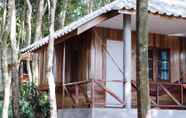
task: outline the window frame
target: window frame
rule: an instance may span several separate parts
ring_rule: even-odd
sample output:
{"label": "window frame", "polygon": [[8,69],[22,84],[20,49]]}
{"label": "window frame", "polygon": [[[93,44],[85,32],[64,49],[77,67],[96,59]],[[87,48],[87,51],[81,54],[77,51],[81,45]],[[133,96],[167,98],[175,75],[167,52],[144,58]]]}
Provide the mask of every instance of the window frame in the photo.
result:
{"label": "window frame", "polygon": [[[155,51],[157,51],[157,64],[156,62],[157,66],[157,81],[164,82],[170,82],[171,80],[171,67],[170,54],[170,49],[168,48],[159,48]],[[168,79],[166,80],[161,79],[161,76],[160,78],[161,75],[161,71],[163,70],[160,70],[159,64],[161,60],[159,59],[161,58],[160,55],[161,51],[167,51],[168,55],[168,61],[167,59],[168,65]]]}

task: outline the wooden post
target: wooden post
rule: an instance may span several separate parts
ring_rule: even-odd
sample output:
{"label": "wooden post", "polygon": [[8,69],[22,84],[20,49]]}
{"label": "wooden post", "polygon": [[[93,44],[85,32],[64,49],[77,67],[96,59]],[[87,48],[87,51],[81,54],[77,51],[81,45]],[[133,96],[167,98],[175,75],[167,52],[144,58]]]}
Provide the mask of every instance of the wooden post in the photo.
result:
{"label": "wooden post", "polygon": [[95,85],[94,84],[94,80],[91,80],[91,93],[92,105],[91,107],[94,108],[95,103],[95,99],[94,96],[95,98],[94,89]]}
{"label": "wooden post", "polygon": [[181,90],[181,102],[182,106],[184,103],[184,99],[183,88],[183,84],[180,84]]}
{"label": "wooden post", "polygon": [[132,93],[131,87],[132,89],[131,85],[132,75],[131,71],[132,73],[132,47],[131,30],[131,16],[129,15],[124,14],[123,17],[123,41],[124,45],[123,52],[123,69],[124,74],[123,76],[125,80],[125,87],[124,91],[125,96],[124,99],[125,97],[126,108],[131,108],[132,106],[132,96],[131,91]]}
{"label": "wooden post", "polygon": [[66,46],[64,41],[63,48],[63,65],[62,70],[63,68],[62,75],[62,109],[64,105],[65,91],[64,87],[65,85],[65,69],[66,55]]}
{"label": "wooden post", "polygon": [[79,89],[78,85],[79,84],[75,85],[75,98],[76,96],[75,101],[76,107],[78,107],[79,103]]}
{"label": "wooden post", "polygon": [[159,93],[160,89],[159,88],[159,84],[157,82],[156,87],[156,104],[159,105]]}

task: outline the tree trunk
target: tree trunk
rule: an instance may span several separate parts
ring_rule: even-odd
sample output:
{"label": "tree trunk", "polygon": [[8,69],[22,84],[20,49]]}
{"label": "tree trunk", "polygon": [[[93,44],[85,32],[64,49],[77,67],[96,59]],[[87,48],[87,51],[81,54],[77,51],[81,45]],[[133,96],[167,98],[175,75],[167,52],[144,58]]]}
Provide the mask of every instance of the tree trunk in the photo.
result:
{"label": "tree trunk", "polygon": [[[2,59],[4,57],[0,56],[0,91],[2,91],[3,93],[4,89],[3,76],[3,71],[2,68],[3,70]],[[0,47],[0,55],[2,55],[2,51],[3,51]],[[0,38],[0,40],[1,40],[1,39]],[[2,94],[1,93],[1,95],[2,95]]]}
{"label": "tree trunk", "polygon": [[149,89],[148,70],[148,0],[137,0],[137,10],[136,19],[137,37],[137,54],[136,58],[137,64],[137,101],[138,114],[138,118],[150,118],[150,104]]}
{"label": "tree trunk", "polygon": [[44,9],[44,0],[37,0],[37,4],[38,4],[37,8],[36,23],[35,36],[34,41],[36,41],[40,39],[41,37],[42,39],[42,25],[43,21]]}
{"label": "tree trunk", "polygon": [[63,0],[63,7],[59,15],[59,21],[60,27],[58,28],[63,29],[64,25],[65,27],[66,14],[69,1],[70,0]]}
{"label": "tree trunk", "polygon": [[4,87],[5,87],[4,90],[4,96],[3,107],[2,118],[8,118],[8,112],[10,100],[10,96],[11,88],[10,90],[11,83],[11,79],[8,72],[8,64],[7,59],[8,61],[7,56],[7,47],[5,47],[4,49],[3,47],[2,54],[2,65],[3,69],[2,67],[3,72],[2,75],[3,73],[4,83],[5,84]]}
{"label": "tree trunk", "polygon": [[93,10],[93,0],[86,0],[85,3],[86,1],[85,5],[86,3],[86,14],[88,14],[92,12]]}
{"label": "tree trunk", "polygon": [[[42,25],[43,21],[44,9],[44,0],[37,0],[38,5],[37,8],[36,24],[35,35],[34,41],[36,41],[42,38]],[[38,81],[39,77],[37,76],[39,76],[38,73],[39,73],[38,66],[38,56],[37,54],[33,54],[32,62],[32,66],[33,80],[37,86],[39,82]]]}
{"label": "tree trunk", "polygon": [[7,15],[7,1],[4,1],[4,7],[3,16],[1,20],[2,20],[0,36],[0,40],[1,44],[0,42],[1,58],[1,63],[2,78],[0,78],[4,80],[4,95],[2,114],[2,118],[8,118],[8,112],[10,100],[11,83],[11,79],[8,71],[8,59],[7,55],[8,47],[7,43],[8,37],[8,33],[6,27],[7,23],[6,25]]}
{"label": "tree trunk", "polygon": [[8,47],[6,43],[6,41],[8,38],[8,34],[4,34],[5,36],[3,40],[2,38],[3,42],[1,46],[0,44],[1,50],[2,57],[1,55],[2,61],[2,76],[4,80],[4,94],[3,107],[2,118],[8,118],[8,112],[10,100],[11,84],[11,78],[8,71],[8,59],[7,55]]}
{"label": "tree trunk", "polygon": [[[30,0],[26,0],[27,6],[26,22],[26,32],[27,46],[31,44],[31,25],[32,11],[32,6],[30,2]],[[27,60],[27,64],[26,62],[27,66],[27,69],[29,77],[29,82],[32,82],[32,75],[31,71],[30,60]]]}
{"label": "tree trunk", "polygon": [[50,32],[49,36],[50,42],[49,40],[48,51],[48,59],[47,72],[47,76],[49,88],[49,92],[50,112],[51,118],[57,118],[57,108],[56,103],[55,86],[55,80],[52,69],[53,68],[54,52],[54,38],[50,39],[50,34],[51,36],[54,32],[54,26],[55,16],[56,4],[57,0],[50,0],[50,1],[48,0],[49,12],[49,32]]}
{"label": "tree trunk", "polygon": [[17,64],[13,64],[12,69],[11,68],[12,74],[11,72],[12,76],[12,89],[13,87],[12,92],[12,99],[13,113],[13,117],[16,118],[20,118],[19,105],[19,95],[20,97],[19,92],[19,84],[18,73],[18,69],[16,68],[18,68]]}
{"label": "tree trunk", "polygon": [[12,66],[11,70],[12,82],[12,89],[13,87],[12,91],[13,113],[14,118],[20,118],[19,107],[19,89],[18,72],[18,52],[19,52],[16,39],[16,15],[15,0],[10,0],[8,1],[9,15],[10,35],[10,43],[12,51],[12,64],[11,62]]}

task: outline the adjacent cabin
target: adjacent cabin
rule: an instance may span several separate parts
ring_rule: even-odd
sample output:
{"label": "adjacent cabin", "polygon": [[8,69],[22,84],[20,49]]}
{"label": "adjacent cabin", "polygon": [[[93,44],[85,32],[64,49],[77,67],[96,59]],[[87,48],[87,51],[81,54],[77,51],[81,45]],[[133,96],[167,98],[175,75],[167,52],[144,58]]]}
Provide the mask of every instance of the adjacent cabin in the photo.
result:
{"label": "adjacent cabin", "polygon": [[[137,98],[137,94],[136,79],[139,79],[136,75],[136,21],[135,14],[136,4],[135,0],[117,0],[109,4],[88,15],[83,17],[67,26],[63,29],[57,31],[53,34],[42,39],[23,49],[22,48],[22,53],[31,53],[34,55],[38,56],[39,84],[40,89],[44,91],[48,91],[47,79],[46,78],[47,54],[47,46],[50,39],[55,39],[55,54],[53,68],[56,84],[56,92],[58,111],[59,117],[68,118],[72,118],[76,115],[76,118],[100,118],[104,117],[109,118],[120,118],[122,117],[137,118],[136,112]],[[173,117],[184,118],[186,115],[186,33],[186,5],[182,4],[173,4],[158,0],[149,0],[149,31],[148,64],[149,80],[152,114],[153,118],[158,118],[162,117],[169,118],[175,118]]]}

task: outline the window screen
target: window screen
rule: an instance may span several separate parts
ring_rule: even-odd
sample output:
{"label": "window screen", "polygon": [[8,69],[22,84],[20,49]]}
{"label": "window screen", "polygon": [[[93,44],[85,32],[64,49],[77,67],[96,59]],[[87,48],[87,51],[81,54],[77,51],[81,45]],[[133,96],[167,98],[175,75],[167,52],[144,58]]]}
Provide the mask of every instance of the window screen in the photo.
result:
{"label": "window screen", "polygon": [[169,75],[171,74],[169,73],[170,71],[169,55],[169,50],[167,49],[160,49],[159,51],[158,66],[158,79],[161,80],[168,80],[170,79]]}

